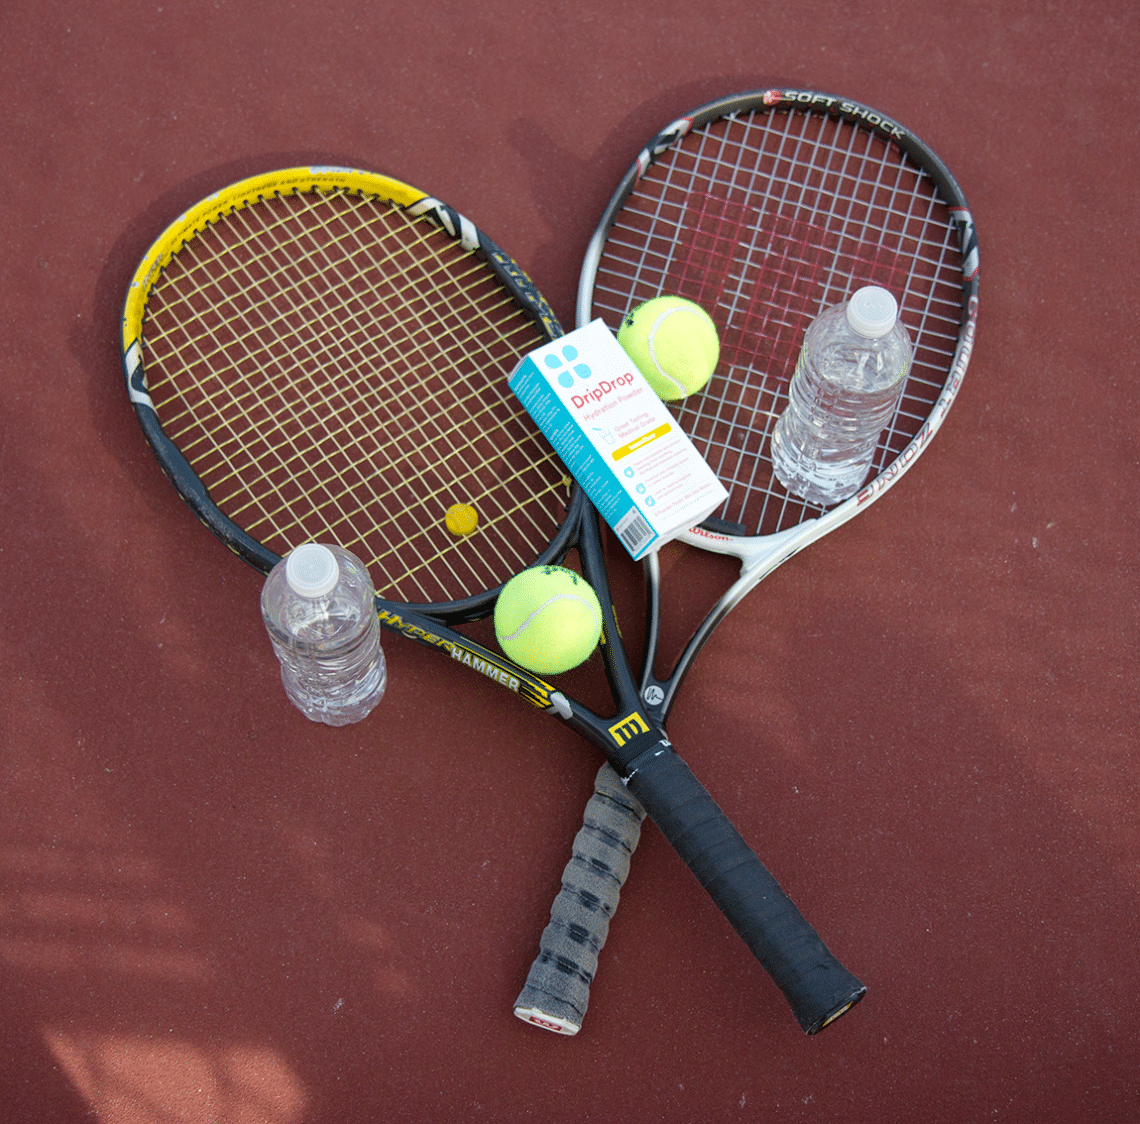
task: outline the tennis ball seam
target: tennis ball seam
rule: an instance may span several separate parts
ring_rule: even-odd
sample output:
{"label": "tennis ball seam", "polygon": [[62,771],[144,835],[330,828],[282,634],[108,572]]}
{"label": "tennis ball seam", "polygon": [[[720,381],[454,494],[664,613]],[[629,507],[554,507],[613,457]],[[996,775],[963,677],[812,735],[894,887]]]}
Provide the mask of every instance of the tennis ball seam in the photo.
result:
{"label": "tennis ball seam", "polygon": [[660,313],[654,321],[647,336],[647,348],[650,357],[658,374],[678,391],[682,397],[687,396],[688,391],[684,383],[664,369],[656,353],[655,342],[658,331],[669,318],[678,313],[685,313],[691,316],[695,314],[690,309],[679,307],[671,307]]}
{"label": "tennis ball seam", "polygon": [[503,635],[500,639],[500,644],[504,641],[510,642],[519,638],[539,615],[554,603],[561,601],[569,601],[587,608],[600,627],[601,620],[597,610],[591,602],[584,598],[569,594],[557,594],[550,597],[534,608],[517,628],[512,633]]}

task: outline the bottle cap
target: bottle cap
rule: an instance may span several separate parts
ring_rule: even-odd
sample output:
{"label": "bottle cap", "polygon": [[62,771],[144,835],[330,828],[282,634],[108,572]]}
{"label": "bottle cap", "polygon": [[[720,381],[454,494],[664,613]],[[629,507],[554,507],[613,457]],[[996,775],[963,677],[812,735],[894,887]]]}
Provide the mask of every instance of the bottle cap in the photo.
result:
{"label": "bottle cap", "polygon": [[861,336],[869,338],[880,338],[888,334],[893,328],[897,318],[898,308],[895,298],[888,290],[877,286],[864,286],[856,291],[849,300],[846,313],[847,321],[852,330]]}
{"label": "bottle cap", "polygon": [[286,578],[291,589],[300,596],[311,598],[323,596],[332,591],[339,579],[339,567],[336,557],[328,547],[315,543],[308,543],[294,549],[288,556],[286,562]]}

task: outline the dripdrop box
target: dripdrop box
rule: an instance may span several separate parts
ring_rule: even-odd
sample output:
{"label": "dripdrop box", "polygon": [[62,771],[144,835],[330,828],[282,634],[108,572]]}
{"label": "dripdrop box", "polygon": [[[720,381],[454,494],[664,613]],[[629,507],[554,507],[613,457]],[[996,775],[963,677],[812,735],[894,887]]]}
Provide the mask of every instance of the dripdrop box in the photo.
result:
{"label": "dripdrop box", "polygon": [[727,500],[727,492],[603,321],[599,319],[527,354],[508,377],[508,384],[632,557],[638,559],[709,516]]}

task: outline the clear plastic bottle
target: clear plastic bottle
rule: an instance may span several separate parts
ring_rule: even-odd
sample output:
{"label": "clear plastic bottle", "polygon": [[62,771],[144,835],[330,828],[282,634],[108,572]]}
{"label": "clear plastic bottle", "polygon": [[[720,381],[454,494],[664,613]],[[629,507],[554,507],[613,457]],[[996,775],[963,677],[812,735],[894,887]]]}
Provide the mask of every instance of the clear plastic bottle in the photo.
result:
{"label": "clear plastic bottle", "polygon": [[287,695],[308,718],[336,727],[363,719],[380,701],[386,686],[386,665],[379,638],[379,624],[373,601],[374,591],[365,565],[341,547],[311,543],[295,548],[273,568],[263,587],[261,598],[262,615],[281,666],[281,676]]}
{"label": "clear plastic bottle", "polygon": [[891,419],[902,393],[913,355],[909,334],[898,318],[897,302],[890,292],[874,285],[858,289],[847,302],[826,308],[807,329],[789,392],[789,402],[772,435],[772,458],[775,474],[789,492],[826,507],[855,494],[867,477],[881,433]]}

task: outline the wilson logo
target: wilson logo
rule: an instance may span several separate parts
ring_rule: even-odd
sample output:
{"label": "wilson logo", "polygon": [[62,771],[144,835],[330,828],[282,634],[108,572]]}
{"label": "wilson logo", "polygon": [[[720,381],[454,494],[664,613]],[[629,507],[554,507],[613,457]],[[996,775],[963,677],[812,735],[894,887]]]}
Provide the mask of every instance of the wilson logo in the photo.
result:
{"label": "wilson logo", "polygon": [[639,713],[633,712],[609,727],[608,731],[616,744],[621,746],[639,736],[650,732],[648,724]]}

